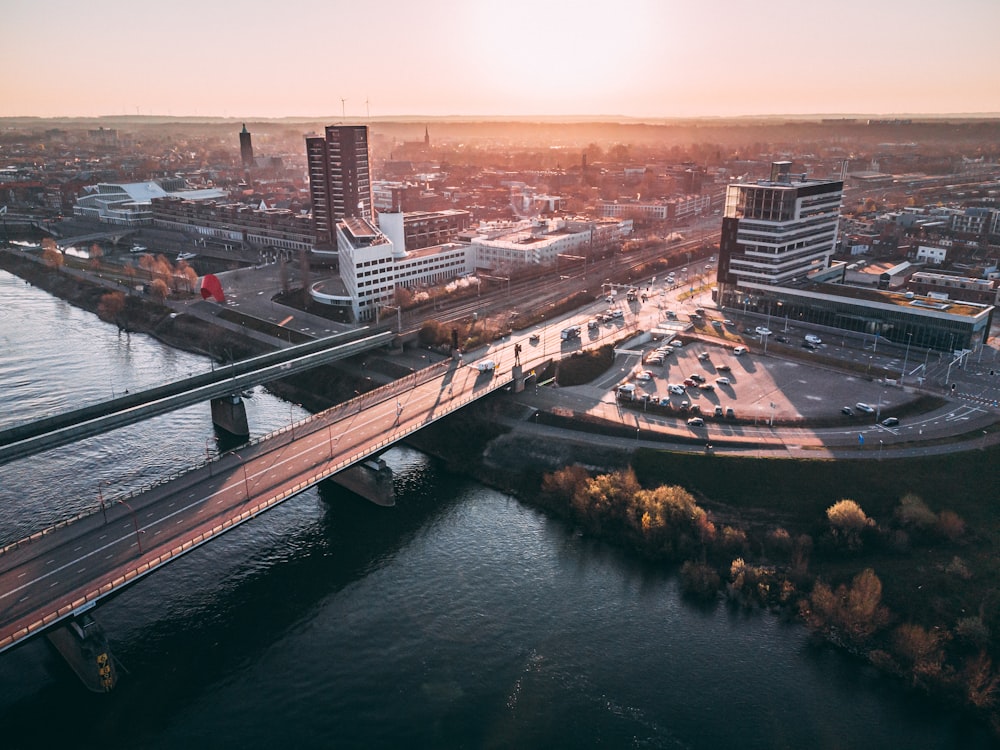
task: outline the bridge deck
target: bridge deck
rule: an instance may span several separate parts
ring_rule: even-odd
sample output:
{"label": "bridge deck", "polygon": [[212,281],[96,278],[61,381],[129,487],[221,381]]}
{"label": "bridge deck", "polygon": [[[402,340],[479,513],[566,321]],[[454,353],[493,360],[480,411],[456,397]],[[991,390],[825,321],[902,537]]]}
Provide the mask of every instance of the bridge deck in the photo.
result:
{"label": "bridge deck", "polygon": [[111,500],[105,506],[0,549],[0,653],[70,616],[86,610],[154,570],[338,472],[381,451],[427,425],[511,382],[512,373],[485,373],[445,361],[290,426],[144,491]]}

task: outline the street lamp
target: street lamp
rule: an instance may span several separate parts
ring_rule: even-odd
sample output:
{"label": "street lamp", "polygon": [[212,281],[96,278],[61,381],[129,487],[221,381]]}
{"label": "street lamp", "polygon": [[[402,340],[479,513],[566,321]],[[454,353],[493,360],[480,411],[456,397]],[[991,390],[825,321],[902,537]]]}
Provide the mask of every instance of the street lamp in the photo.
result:
{"label": "street lamp", "polygon": [[107,523],[106,508],[105,502],[103,497],[103,493],[102,489],[104,484],[108,482],[108,480],[99,480],[98,485],[100,506],[104,517],[105,524]]}
{"label": "street lamp", "polygon": [[908,360],[908,354],[911,341],[912,337],[912,333],[908,332],[907,335],[907,342],[904,359],[903,367],[901,373],[900,381],[900,385],[902,385],[906,373],[906,369]]}
{"label": "street lamp", "polygon": [[125,501],[121,501],[123,505],[125,505],[131,513],[134,527],[137,539],[137,543],[140,555],[143,554],[141,543],[141,534],[145,533],[139,529],[135,512],[131,507],[129,503]]}
{"label": "street lamp", "polygon": [[233,455],[241,461],[241,465],[243,473],[245,488],[245,502],[250,500],[250,492],[247,472],[245,460],[240,454],[234,453]]}

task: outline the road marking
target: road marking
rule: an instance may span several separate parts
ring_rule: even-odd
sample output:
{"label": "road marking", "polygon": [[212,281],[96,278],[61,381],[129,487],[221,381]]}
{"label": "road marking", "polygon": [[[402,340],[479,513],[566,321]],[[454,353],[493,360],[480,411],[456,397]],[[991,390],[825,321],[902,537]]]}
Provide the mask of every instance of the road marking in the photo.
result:
{"label": "road marking", "polygon": [[80,551],[82,548],[82,546],[76,546],[78,547],[74,548],[74,552]]}
{"label": "road marking", "polygon": [[23,572],[17,576],[20,578],[24,577],[27,573],[28,572]]}
{"label": "road marking", "polygon": [[54,563],[56,561],[53,559],[51,559],[46,562],[46,565],[50,565]]}
{"label": "road marking", "polygon": [[86,571],[86,567],[82,567],[84,568],[81,568],[76,571],[77,573],[81,573]]}

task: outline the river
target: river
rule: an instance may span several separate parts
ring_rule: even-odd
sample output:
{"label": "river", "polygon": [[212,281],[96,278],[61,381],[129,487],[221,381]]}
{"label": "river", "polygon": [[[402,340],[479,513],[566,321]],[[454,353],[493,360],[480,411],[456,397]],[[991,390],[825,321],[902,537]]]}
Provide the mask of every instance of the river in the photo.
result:
{"label": "river", "polygon": [[[334,486],[310,490],[173,563],[97,609],[120,665],[120,683],[111,695],[88,694],[43,638],[0,656],[0,743],[5,748],[170,748],[207,746],[251,748],[583,748],[992,748],[987,733],[834,650],[812,644],[803,628],[765,613],[686,603],[672,573],[641,563],[500,492],[446,471],[436,460],[401,447],[385,455],[396,474],[397,507],[378,508]],[[210,368],[208,359],[169,348],[146,336],[125,334],[4,272],[0,273],[0,428]],[[203,458],[214,446],[209,410],[204,404],[0,467],[0,545],[99,503],[98,498],[140,486]],[[306,414],[258,388],[247,406],[252,433],[263,434]]]}

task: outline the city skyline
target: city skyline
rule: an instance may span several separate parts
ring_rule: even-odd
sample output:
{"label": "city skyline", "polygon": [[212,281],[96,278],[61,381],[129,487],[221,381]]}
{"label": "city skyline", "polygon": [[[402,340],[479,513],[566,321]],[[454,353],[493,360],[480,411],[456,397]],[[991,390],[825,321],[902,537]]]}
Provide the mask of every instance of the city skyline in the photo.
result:
{"label": "city skyline", "polygon": [[840,114],[1000,114],[1000,58],[990,34],[1000,23],[1000,4],[992,0],[954,0],[945,8],[888,0],[875,4],[848,0],[832,5],[773,0],[766,9],[722,2],[682,3],[671,0],[623,0],[609,16],[606,3],[512,0],[503,3],[442,0],[427,5],[388,0],[376,5],[329,4],[306,0],[279,7],[256,0],[234,5],[177,0],[168,14],[116,0],[93,6],[61,0],[14,0],[4,15],[9,33],[0,49],[0,117],[91,117],[113,115],[348,118],[411,116],[615,116],[649,118]]}

